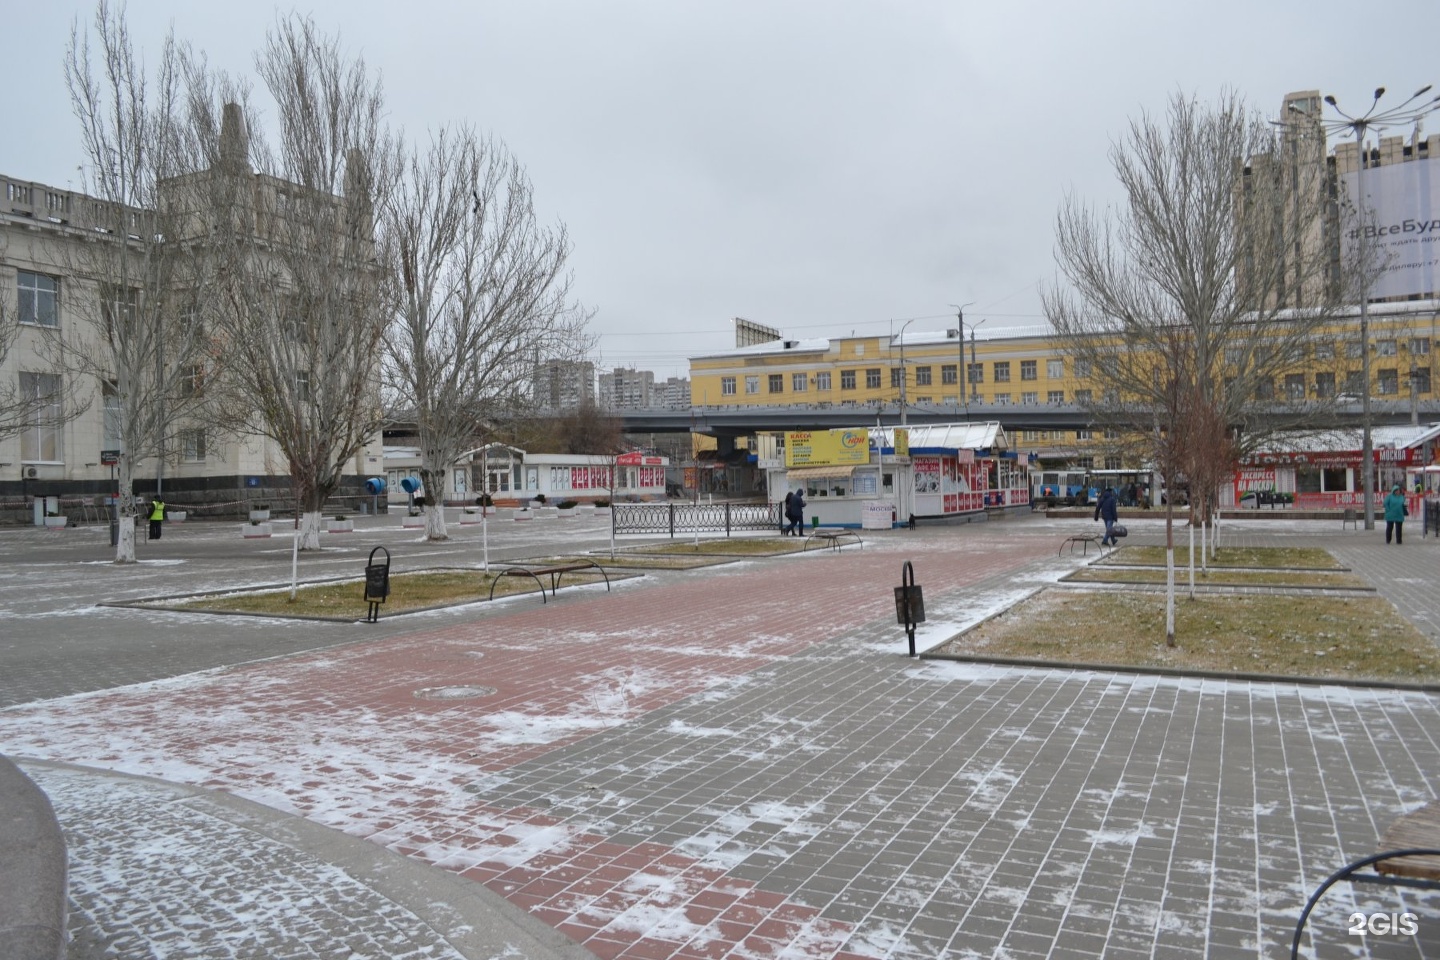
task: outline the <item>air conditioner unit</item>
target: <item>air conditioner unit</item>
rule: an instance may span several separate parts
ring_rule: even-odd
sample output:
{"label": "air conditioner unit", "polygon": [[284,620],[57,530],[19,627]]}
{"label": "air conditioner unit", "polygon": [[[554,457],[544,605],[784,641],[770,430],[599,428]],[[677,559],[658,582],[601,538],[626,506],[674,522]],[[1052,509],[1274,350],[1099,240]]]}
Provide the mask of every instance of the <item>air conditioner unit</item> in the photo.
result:
{"label": "air conditioner unit", "polygon": [[25,477],[28,479],[34,479],[38,477],[38,468],[33,466],[25,468]]}

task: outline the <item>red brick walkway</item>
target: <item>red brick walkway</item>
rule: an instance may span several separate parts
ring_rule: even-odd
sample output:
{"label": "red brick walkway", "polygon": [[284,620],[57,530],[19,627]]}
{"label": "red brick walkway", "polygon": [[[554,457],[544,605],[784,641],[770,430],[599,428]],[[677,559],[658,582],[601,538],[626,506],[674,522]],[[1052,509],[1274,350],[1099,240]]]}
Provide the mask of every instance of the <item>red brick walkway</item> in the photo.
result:
{"label": "red brick walkway", "polygon": [[[911,559],[930,600],[1052,553],[1054,536],[1028,537],[996,523],[996,530],[873,543],[861,551],[759,561],[619,586],[613,593],[562,591],[559,601],[542,606],[532,598],[480,609],[471,623],[174,682],[162,682],[15,711],[0,728],[14,749],[30,755],[112,767],[232,791],[368,838],[474,878],[606,958],[847,957],[848,926],[661,844],[618,842],[535,808],[498,809],[483,802],[485,775],[513,767],[871,623],[902,651],[904,635],[893,624],[892,586],[899,582],[901,560]],[[459,687],[481,687],[475,699],[425,699]]]}

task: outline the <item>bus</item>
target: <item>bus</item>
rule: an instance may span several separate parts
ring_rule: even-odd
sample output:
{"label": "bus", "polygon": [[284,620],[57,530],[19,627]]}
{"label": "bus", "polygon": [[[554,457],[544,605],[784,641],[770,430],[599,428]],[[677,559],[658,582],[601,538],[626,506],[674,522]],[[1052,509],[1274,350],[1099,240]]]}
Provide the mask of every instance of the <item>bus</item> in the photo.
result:
{"label": "bus", "polygon": [[[1085,482],[1091,498],[1096,498],[1107,486],[1115,490],[1121,506],[1131,506],[1148,507],[1153,504],[1165,504],[1166,492],[1159,474],[1149,470],[1123,469],[1092,469],[1087,473]],[[1177,491],[1176,505],[1188,505],[1188,497],[1183,484]]]}
{"label": "bus", "polygon": [[1058,505],[1082,505],[1090,501],[1087,492],[1086,473],[1083,469],[1049,469],[1031,471],[1031,501],[1033,506],[1044,507]]}

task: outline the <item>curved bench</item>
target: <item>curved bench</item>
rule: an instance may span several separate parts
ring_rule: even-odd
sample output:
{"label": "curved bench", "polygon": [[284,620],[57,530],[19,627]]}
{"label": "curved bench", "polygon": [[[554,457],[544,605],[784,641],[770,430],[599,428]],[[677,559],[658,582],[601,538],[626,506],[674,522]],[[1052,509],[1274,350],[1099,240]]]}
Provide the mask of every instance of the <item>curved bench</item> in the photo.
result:
{"label": "curved bench", "polygon": [[48,797],[12,762],[0,755],[0,889],[7,892],[0,900],[0,943],[5,944],[5,956],[17,960],[63,960],[66,954],[67,858],[63,836]]}

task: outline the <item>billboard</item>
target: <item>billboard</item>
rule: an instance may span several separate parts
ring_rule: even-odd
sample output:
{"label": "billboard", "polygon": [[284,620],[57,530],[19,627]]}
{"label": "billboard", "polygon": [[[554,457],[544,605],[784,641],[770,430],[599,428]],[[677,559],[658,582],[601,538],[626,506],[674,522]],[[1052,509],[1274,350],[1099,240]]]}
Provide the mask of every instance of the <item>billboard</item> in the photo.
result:
{"label": "billboard", "polygon": [[786,432],[785,467],[852,465],[869,463],[869,439],[868,428],[822,431]]}
{"label": "billboard", "polygon": [[1365,192],[1363,224],[1365,245],[1375,254],[1380,273],[1370,286],[1370,298],[1434,295],[1440,291],[1440,164],[1438,158],[1387,164],[1345,174],[1340,179],[1346,201],[1342,236],[1343,252],[1348,260],[1356,254],[1362,236],[1356,206],[1361,178]]}

